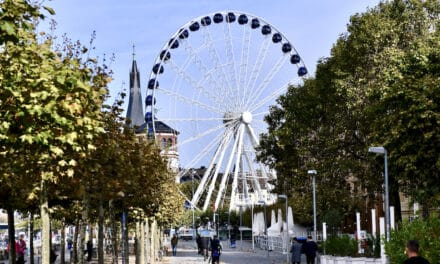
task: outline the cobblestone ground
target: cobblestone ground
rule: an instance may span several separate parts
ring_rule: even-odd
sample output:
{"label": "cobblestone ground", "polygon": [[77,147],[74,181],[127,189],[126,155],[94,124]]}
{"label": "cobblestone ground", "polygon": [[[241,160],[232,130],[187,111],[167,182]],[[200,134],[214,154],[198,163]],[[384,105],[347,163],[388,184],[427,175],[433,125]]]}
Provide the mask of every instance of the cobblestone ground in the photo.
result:
{"label": "cobblestone ground", "polygon": [[[267,252],[256,248],[253,252],[251,243],[246,241],[241,242],[237,241],[237,248],[229,248],[226,241],[222,241],[223,249],[220,261],[221,264],[281,264],[286,263],[286,256],[278,252],[269,251],[269,257],[267,257]],[[204,260],[203,256],[197,254],[196,246],[194,241],[179,241],[177,252],[177,256],[168,256],[163,258],[163,263],[170,264],[176,264],[209,263],[208,260]]]}

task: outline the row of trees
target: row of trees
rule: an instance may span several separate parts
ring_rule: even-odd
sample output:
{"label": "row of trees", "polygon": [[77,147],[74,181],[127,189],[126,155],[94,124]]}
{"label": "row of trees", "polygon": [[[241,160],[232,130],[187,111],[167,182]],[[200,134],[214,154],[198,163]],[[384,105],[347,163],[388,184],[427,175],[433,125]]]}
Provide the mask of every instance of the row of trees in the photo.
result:
{"label": "row of trees", "polygon": [[[145,140],[139,140],[121,117],[121,98],[112,106],[104,105],[108,95],[107,85],[111,80],[111,72],[106,65],[106,61],[99,62],[90,56],[90,48],[63,37],[62,43],[56,43],[55,36],[37,31],[35,26],[48,16],[55,13],[52,9],[27,0],[5,0],[0,3],[0,170],[0,208],[6,208],[8,216],[10,244],[14,242],[14,211],[39,215],[42,223],[42,263],[49,263],[50,239],[50,218],[57,218],[65,224],[76,224],[80,233],[78,245],[83,245],[86,225],[99,223],[99,261],[103,261],[102,244],[104,220],[116,221],[120,219],[122,212],[136,212],[139,222],[153,219],[163,225],[172,223],[182,210],[183,199],[176,190],[174,179],[167,171],[166,165],[155,146]],[[11,260],[15,257],[14,247],[11,248]]]}
{"label": "row of trees", "polygon": [[436,0],[394,0],[383,2],[364,13],[352,16],[346,33],[342,34],[332,48],[330,56],[319,61],[315,77],[305,80],[303,84],[296,87],[290,87],[287,93],[278,99],[279,105],[273,107],[266,119],[269,125],[269,132],[263,135],[260,158],[278,171],[277,190],[280,194],[289,192],[297,219],[307,224],[312,222],[311,177],[306,172],[310,169],[317,169],[318,216],[322,220],[342,219],[356,211],[364,212],[368,200],[370,208],[379,203],[383,192],[383,157],[368,153],[368,146],[384,146],[389,152],[389,167],[391,203],[399,210],[399,191],[404,193],[421,204],[425,212],[440,205],[440,158],[440,113],[439,109],[440,93],[440,2]]}

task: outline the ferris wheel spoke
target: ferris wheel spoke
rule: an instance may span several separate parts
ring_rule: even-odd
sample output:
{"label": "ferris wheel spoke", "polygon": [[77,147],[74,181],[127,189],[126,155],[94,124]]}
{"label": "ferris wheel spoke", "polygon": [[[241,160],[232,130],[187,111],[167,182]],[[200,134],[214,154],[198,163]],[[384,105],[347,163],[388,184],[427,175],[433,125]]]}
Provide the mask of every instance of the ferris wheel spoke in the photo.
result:
{"label": "ferris wheel spoke", "polygon": [[[220,143],[223,136],[222,134],[218,134],[216,138],[212,140],[209,144],[201,150],[200,151],[186,166],[188,168],[192,168],[202,159],[216,147]],[[179,176],[182,176],[186,174],[189,170],[190,169],[185,169],[179,173]]]}
{"label": "ferris wheel spoke", "polygon": [[[264,112],[254,113],[252,114],[254,118],[255,117],[267,115],[271,112],[267,111],[262,111]],[[257,107],[256,109],[258,109]]]}
{"label": "ferris wheel spoke", "polygon": [[233,84],[231,84],[231,81],[227,76],[225,72],[224,67],[221,62],[220,56],[218,51],[217,46],[213,45],[214,42],[209,27],[205,27],[205,39],[208,50],[208,52],[209,56],[213,63],[216,70],[220,75],[222,80],[223,80],[223,85],[221,85],[221,91],[223,95],[226,99],[231,99],[234,94],[233,89]]}
{"label": "ferris wheel spoke", "polygon": [[247,94],[246,89],[246,83],[248,71],[249,58],[250,54],[251,36],[252,31],[251,31],[250,27],[243,27],[243,41],[241,53],[240,64],[240,70],[238,78],[239,78],[239,86],[242,90],[243,94],[241,98],[242,98],[242,104],[244,107],[245,103],[244,101],[245,99],[245,95]]}
{"label": "ferris wheel spoke", "polygon": [[[210,89],[211,92],[214,93],[217,98],[222,98],[224,97],[222,93],[218,93],[223,90],[223,85],[216,80],[221,80],[221,76],[219,72],[216,70],[210,70],[209,68],[204,61],[195,50],[192,46],[191,43],[185,41],[184,46],[185,50],[190,58],[192,58],[193,63],[195,64],[198,70],[203,76],[203,81],[204,79],[208,80],[209,86],[215,89]],[[206,47],[213,44],[211,43],[205,43]]]}
{"label": "ferris wheel spoke", "polygon": [[[231,31],[231,24],[229,23],[225,23],[224,30],[224,36],[226,40],[226,48],[227,66],[229,71],[229,75],[231,79],[232,85],[236,89],[232,89],[233,91],[233,95],[235,95],[236,96],[232,98],[240,98],[239,89],[239,85],[237,77],[237,72],[235,60],[234,48],[232,40]],[[239,105],[235,106],[239,108]],[[233,100],[237,102],[239,101],[235,100]]]}
{"label": "ferris wheel spoke", "polygon": [[215,187],[220,168],[223,163],[223,159],[225,155],[226,151],[231,140],[232,135],[232,131],[228,129],[228,133],[225,135],[226,139],[223,144],[220,156],[216,166],[215,171],[212,177],[211,182],[205,201],[203,208],[204,211],[208,208],[211,198],[212,193]]}
{"label": "ferris wheel spoke", "polygon": [[283,57],[279,58],[275,65],[271,67],[271,71],[266,75],[262,82],[257,89],[253,89],[249,97],[248,96],[247,106],[251,105],[257,101],[259,101],[261,94],[266,88],[268,84],[272,81],[275,76],[279,71],[288,58],[288,56],[281,56]]}
{"label": "ferris wheel spoke", "polygon": [[186,103],[190,105],[195,105],[208,111],[222,115],[224,111],[222,110],[206,104],[192,98],[190,98],[186,96],[184,96],[174,91],[162,88],[160,88],[160,91],[178,100]]}
{"label": "ferris wheel spoke", "polygon": [[[254,102],[248,106],[251,112],[256,110],[268,103],[277,98],[283,93],[286,91],[286,87],[284,86],[282,86],[275,91],[270,94],[264,98],[260,99],[257,103],[254,99]],[[253,105],[254,104],[256,105]]]}
{"label": "ferris wheel spoke", "polygon": [[194,77],[189,74],[190,71],[186,70],[186,67],[190,61],[191,62],[198,66],[198,70],[202,72],[205,78],[208,77],[211,87],[217,87],[218,85],[214,78],[212,76],[212,72],[207,69],[200,58],[195,52],[190,52],[194,50],[189,43],[185,42],[186,50],[188,50],[188,56],[189,56],[188,60],[184,63],[184,67],[177,65],[173,60],[169,60],[170,68],[179,76],[195,89],[200,92],[212,101],[217,104],[222,103],[217,99],[222,98],[215,93],[216,89],[206,89],[206,87],[200,84],[200,82]]}
{"label": "ferris wheel spoke", "polygon": [[204,118],[194,117],[190,117],[186,118],[161,118],[160,120],[164,122],[193,122],[212,121],[227,121],[231,122],[233,120],[232,118],[230,119],[222,117]]}
{"label": "ferris wheel spoke", "polygon": [[[217,104],[221,103],[221,102],[217,100],[220,98],[218,95],[214,94],[213,89],[207,89],[206,87],[199,84],[194,77],[189,74],[189,71],[187,71],[183,68],[175,64],[173,60],[170,60],[169,65],[170,63],[170,67],[179,77],[180,75],[181,79],[185,81],[195,89],[204,95],[208,98],[213,102]],[[194,62],[198,58],[193,58]]]}
{"label": "ferris wheel spoke", "polygon": [[246,87],[247,93],[251,93],[254,86],[255,88],[255,84],[260,73],[264,62],[266,57],[268,53],[268,49],[271,42],[269,38],[265,38],[259,49],[256,60],[251,70],[249,80],[247,80],[245,87]]}
{"label": "ferris wheel spoke", "polygon": [[192,142],[196,140],[199,140],[204,137],[217,131],[221,129],[224,129],[224,124],[221,124],[217,126],[208,130],[204,131],[204,132],[194,136],[190,137],[182,142],[178,143],[178,147],[185,145]]}

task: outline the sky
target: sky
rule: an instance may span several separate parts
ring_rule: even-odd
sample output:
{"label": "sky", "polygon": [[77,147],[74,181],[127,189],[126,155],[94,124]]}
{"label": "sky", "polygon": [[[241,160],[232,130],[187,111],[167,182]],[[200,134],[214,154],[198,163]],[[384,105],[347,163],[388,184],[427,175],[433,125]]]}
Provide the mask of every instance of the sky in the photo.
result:
{"label": "sky", "polygon": [[[55,10],[56,14],[53,18],[57,22],[56,35],[60,36],[66,33],[69,38],[88,44],[94,31],[96,35],[93,45],[95,48],[92,53],[92,57],[114,56],[114,61],[109,65],[113,72],[113,81],[109,84],[110,94],[113,98],[124,89],[128,93],[129,75],[133,57],[133,44],[135,48],[135,56],[140,73],[142,93],[145,100],[146,88],[155,60],[164,46],[181,27],[196,18],[222,11],[235,11],[260,17],[284,35],[301,57],[312,77],[315,71],[317,62],[320,58],[329,56],[332,46],[340,35],[344,33],[351,15],[364,12],[378,4],[380,0],[274,0],[270,1],[256,0],[180,0],[143,1],[136,0],[56,0],[44,2]],[[219,124],[223,129],[224,115],[228,114],[231,100],[222,102],[217,92],[215,102],[226,103],[220,115],[204,115],[207,108],[215,107],[212,102],[199,100],[207,107],[199,109],[193,104],[174,107],[174,114],[183,114],[178,118],[193,118],[194,113],[203,118],[217,117],[215,121],[203,123],[207,126],[185,123],[186,127],[168,123],[180,132],[179,138],[180,142],[197,136]],[[180,161],[188,164],[190,159],[181,153],[205,153],[204,147],[217,139],[206,137],[204,141],[199,142],[200,146],[196,151],[196,145],[191,142],[187,150],[179,145]],[[167,113],[171,117],[171,107],[163,107],[160,111],[162,120]],[[213,24],[212,28],[218,31],[220,37],[225,36],[223,30]],[[182,98],[191,87],[177,90]],[[188,94],[188,98],[200,98],[200,92],[194,91],[192,95]],[[262,98],[270,97],[270,86],[266,94],[262,93]],[[202,85],[212,85],[201,76]],[[274,54],[282,56],[278,45]],[[168,97],[157,98],[164,104]],[[215,143],[210,150],[212,156],[215,149]],[[262,71],[268,71],[272,66],[266,66]],[[276,77],[273,86],[279,86]],[[205,59],[209,59],[209,54],[205,51]],[[178,53],[173,50],[173,60]],[[240,47],[240,43],[234,42],[235,47]],[[206,166],[210,161],[200,162]],[[187,71],[192,74],[192,70],[188,66]],[[240,87],[240,79],[235,83]],[[41,30],[46,29],[43,23]],[[244,113],[241,109],[235,112]],[[263,114],[259,118],[262,123]],[[168,67],[165,73],[170,73]],[[190,33],[191,37],[197,34]],[[167,105],[172,105],[171,100]]]}
{"label": "sky", "polygon": [[124,87],[128,90],[129,74],[132,58],[132,46],[135,45],[137,63],[141,74],[142,89],[145,89],[154,60],[159,53],[162,47],[168,40],[181,26],[194,18],[219,11],[234,10],[255,15],[264,19],[284,34],[293,44],[303,59],[309,71],[313,74],[318,60],[323,57],[329,56],[330,49],[340,35],[346,31],[346,26],[351,15],[362,12],[378,4],[379,0],[309,0],[305,1],[291,0],[275,0],[271,1],[255,0],[163,0],[159,1],[145,0],[52,0],[44,3],[55,9],[56,14],[54,18],[57,23],[57,35],[67,34],[72,40],[80,40],[83,44],[87,44],[91,38],[92,32],[96,32],[94,56],[102,57],[114,55],[115,59],[111,65],[114,80],[110,85],[111,96],[117,94]]}

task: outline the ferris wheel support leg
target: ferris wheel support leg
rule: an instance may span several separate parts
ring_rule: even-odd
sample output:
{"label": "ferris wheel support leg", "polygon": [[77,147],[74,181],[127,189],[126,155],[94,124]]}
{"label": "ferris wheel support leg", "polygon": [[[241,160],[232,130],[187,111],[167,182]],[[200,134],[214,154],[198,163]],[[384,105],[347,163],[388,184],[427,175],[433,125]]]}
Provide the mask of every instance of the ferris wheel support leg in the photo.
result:
{"label": "ferris wheel support leg", "polygon": [[205,186],[210,175],[216,160],[220,152],[220,146],[219,146],[216,151],[213,158],[210,163],[207,170],[206,170],[198,187],[192,199],[192,204],[197,204],[200,198],[201,194],[205,188]]}
{"label": "ferris wheel support leg", "polygon": [[[259,145],[259,142],[252,127],[248,124],[246,127],[249,134],[250,134],[250,138],[252,139],[252,143],[254,144],[254,147],[256,150]],[[268,183],[268,176],[264,167],[261,163],[262,162],[258,162],[258,163],[260,166],[261,172],[265,182],[265,186],[267,189]]]}
{"label": "ferris wheel support leg", "polygon": [[245,152],[245,156],[248,166],[249,170],[251,174],[252,180],[252,184],[254,191],[255,192],[259,193],[261,189],[260,184],[259,185],[257,174],[255,169],[252,164],[251,160],[248,154],[246,153]]}
{"label": "ferris wheel support leg", "polygon": [[[229,172],[231,168],[233,159],[234,157],[233,152],[234,154],[236,150],[238,145],[238,141],[235,141],[233,145],[233,147],[226,167],[225,172],[222,179],[216,199],[215,203],[215,207],[218,208],[219,208],[220,201],[222,197],[222,195],[226,186],[227,181],[229,177]],[[238,138],[238,130],[236,135],[236,138]]]}
{"label": "ferris wheel support leg", "polygon": [[204,203],[203,210],[204,212],[208,208],[211,198],[212,193],[215,187],[219,171],[223,162],[223,159],[225,155],[225,153],[230,142],[231,137],[231,133],[227,133],[223,142],[222,141],[221,150],[221,154],[216,166],[215,171],[212,177],[208,192]]}
{"label": "ferris wheel support leg", "polygon": [[231,194],[230,206],[229,210],[230,212],[233,208],[234,210],[236,205],[235,206],[236,193],[237,189],[238,173],[240,165],[241,154],[243,142],[243,138],[244,132],[245,129],[243,124],[240,124],[239,131],[238,146],[237,150],[235,168]]}

